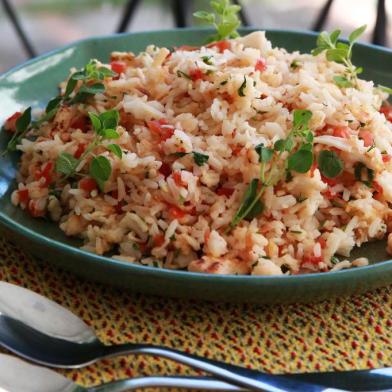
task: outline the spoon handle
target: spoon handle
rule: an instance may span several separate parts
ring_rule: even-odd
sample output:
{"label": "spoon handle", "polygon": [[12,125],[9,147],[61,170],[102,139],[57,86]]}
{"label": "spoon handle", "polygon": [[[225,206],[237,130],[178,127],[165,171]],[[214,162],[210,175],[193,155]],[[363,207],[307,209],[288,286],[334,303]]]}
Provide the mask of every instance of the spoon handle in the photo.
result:
{"label": "spoon handle", "polygon": [[152,376],[147,377],[141,377],[117,381],[89,388],[87,392],[122,392],[130,390],[134,390],[144,388],[175,388],[213,391],[250,391],[250,390],[207,377],[200,377]]}
{"label": "spoon handle", "polygon": [[196,355],[186,353],[170,348],[144,344],[131,344],[104,346],[104,356],[108,356],[132,354],[150,355],[162,357],[187,365],[193,368],[201,370],[213,375],[220,379],[232,384],[248,388],[254,391],[265,391],[274,392],[297,391],[320,392],[326,390],[322,386],[293,379],[289,377],[272,375],[254,371],[238,366],[233,365],[200,357]]}

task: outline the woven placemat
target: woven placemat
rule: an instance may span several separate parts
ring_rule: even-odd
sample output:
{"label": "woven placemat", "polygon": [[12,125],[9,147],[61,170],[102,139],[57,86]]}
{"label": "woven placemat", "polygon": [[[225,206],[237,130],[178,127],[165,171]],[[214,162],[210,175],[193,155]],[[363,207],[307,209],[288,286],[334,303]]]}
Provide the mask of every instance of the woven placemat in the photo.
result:
{"label": "woven placemat", "polygon": [[[178,300],[131,294],[100,284],[88,282],[47,264],[41,264],[4,239],[0,239],[0,279],[29,288],[65,306],[94,328],[100,339],[105,343],[146,342],[165,345],[204,356],[274,373],[337,370],[392,366],[392,287],[380,289],[361,296],[343,298],[317,304],[303,304],[266,306],[214,303]],[[128,356],[105,360],[82,369],[62,372],[79,383],[88,386],[111,380],[142,375],[171,374],[195,374],[186,367],[160,358]]]}

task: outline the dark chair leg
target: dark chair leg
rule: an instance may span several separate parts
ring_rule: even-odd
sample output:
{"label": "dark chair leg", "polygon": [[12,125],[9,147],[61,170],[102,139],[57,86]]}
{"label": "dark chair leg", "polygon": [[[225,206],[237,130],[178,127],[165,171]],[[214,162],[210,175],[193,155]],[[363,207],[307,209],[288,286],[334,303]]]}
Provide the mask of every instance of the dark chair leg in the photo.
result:
{"label": "dark chair leg", "polygon": [[372,42],[379,45],[387,46],[387,16],[385,6],[385,0],[378,0],[377,7],[377,16],[375,24],[373,33]]}
{"label": "dark chair leg", "polygon": [[233,3],[241,6],[241,9],[239,13],[242,23],[243,26],[249,26],[250,24],[249,20],[245,12],[244,11],[244,7],[241,5],[239,0],[233,0]]}
{"label": "dark chair leg", "polygon": [[188,13],[190,4],[188,0],[172,0],[172,7],[173,13],[175,20],[176,27],[180,28],[188,26],[187,25]]}
{"label": "dark chair leg", "polygon": [[327,20],[329,12],[333,2],[333,0],[327,0],[320,13],[317,19],[312,28],[313,31],[321,31],[325,24]]}
{"label": "dark chair leg", "polygon": [[126,31],[131,20],[137,7],[140,2],[140,0],[128,0],[128,1],[125,7],[123,16],[117,29],[117,33],[122,33]]}
{"label": "dark chair leg", "polygon": [[21,25],[18,17],[16,12],[11,3],[7,0],[2,0],[3,5],[5,12],[10,20],[23,46],[25,51],[30,58],[35,57],[36,53],[30,41],[26,35]]}

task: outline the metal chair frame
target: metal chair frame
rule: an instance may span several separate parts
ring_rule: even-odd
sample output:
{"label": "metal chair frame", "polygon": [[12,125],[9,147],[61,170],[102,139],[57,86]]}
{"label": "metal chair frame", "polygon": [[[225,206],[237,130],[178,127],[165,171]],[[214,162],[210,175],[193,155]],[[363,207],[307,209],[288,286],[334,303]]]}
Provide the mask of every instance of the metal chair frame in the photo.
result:
{"label": "metal chair frame", "polygon": [[[36,51],[30,39],[25,32],[21,24],[16,11],[10,0],[2,0],[4,10],[14,28],[17,35],[25,51],[27,56],[31,58],[36,56]],[[377,5],[377,15],[372,37],[372,43],[387,46],[387,25],[388,23],[385,4],[385,0],[378,0]],[[188,26],[189,15],[192,5],[192,0],[169,0],[171,4],[171,8],[173,13],[176,26],[181,28]],[[117,33],[125,32],[128,28],[140,4],[141,0],[128,0],[124,8],[123,14],[119,24],[116,30]],[[334,0],[327,0],[321,10],[312,27],[313,31],[321,31],[327,21]],[[249,26],[250,22],[243,7],[240,12],[240,17],[244,26]],[[233,3],[240,4],[240,0],[233,0]]]}

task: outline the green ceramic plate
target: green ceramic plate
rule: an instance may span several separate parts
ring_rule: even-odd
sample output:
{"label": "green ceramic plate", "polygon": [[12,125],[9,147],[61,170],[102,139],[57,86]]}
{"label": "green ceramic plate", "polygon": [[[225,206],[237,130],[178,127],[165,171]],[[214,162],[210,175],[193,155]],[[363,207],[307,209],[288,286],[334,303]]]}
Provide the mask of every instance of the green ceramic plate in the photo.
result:
{"label": "green ceramic plate", "polygon": [[[333,297],[362,292],[392,283],[392,260],[388,260],[384,242],[372,243],[355,251],[355,256],[361,255],[369,257],[371,266],[330,273],[320,273],[309,275],[274,277],[236,276],[211,275],[178,271],[154,269],[98,256],[78,249],[78,242],[65,237],[56,224],[42,220],[33,219],[10,203],[10,195],[15,185],[15,176],[18,156],[0,157],[0,233],[40,259],[60,266],[86,278],[140,292],[185,298],[266,303],[277,302],[316,301]],[[209,30],[187,29],[128,34],[88,39],[39,57],[13,69],[0,77],[0,124],[10,115],[22,107],[43,105],[57,93],[56,85],[67,77],[70,67],[81,67],[93,57],[106,62],[112,50],[141,52],[149,43],[170,47],[183,44],[196,45],[204,42]],[[357,45],[354,51],[354,62],[364,67],[364,77],[392,87],[392,51],[369,45]],[[314,47],[316,37],[314,33],[283,31],[268,31],[267,36],[274,44],[288,49],[308,52]],[[4,149],[9,136],[0,132],[0,150]]]}

